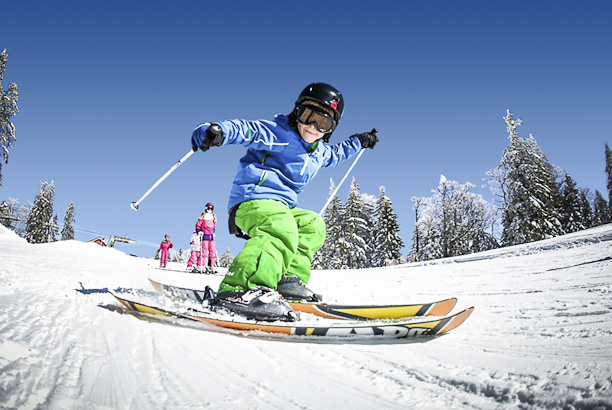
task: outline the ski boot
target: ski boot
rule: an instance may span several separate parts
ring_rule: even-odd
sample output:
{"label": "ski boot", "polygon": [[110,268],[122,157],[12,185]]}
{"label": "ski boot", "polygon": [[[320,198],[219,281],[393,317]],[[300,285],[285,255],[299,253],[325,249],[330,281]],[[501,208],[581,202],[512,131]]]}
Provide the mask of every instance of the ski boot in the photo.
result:
{"label": "ski boot", "polygon": [[281,279],[277,286],[277,291],[287,300],[297,301],[318,302],[322,301],[322,295],[316,294],[306,287],[305,283],[297,277],[288,277]]}
{"label": "ski boot", "polygon": [[249,319],[264,321],[281,321],[292,322],[299,319],[299,314],[292,309],[278,292],[266,287],[259,287],[244,291],[235,291],[223,292],[215,296],[211,308],[214,310],[222,310],[245,317]]}
{"label": "ski boot", "polygon": [[204,292],[200,295],[201,299],[201,304],[203,308],[211,310],[213,309],[212,306],[215,302],[216,294],[214,290],[209,286],[206,286]]}

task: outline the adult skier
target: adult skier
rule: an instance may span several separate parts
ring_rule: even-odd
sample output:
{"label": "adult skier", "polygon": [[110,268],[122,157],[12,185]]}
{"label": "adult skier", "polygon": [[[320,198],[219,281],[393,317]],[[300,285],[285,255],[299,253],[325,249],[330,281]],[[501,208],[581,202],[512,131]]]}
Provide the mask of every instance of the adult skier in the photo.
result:
{"label": "adult skier", "polygon": [[192,135],[192,148],[206,151],[212,146],[241,145],[247,148],[247,154],[241,159],[232,187],[228,204],[230,231],[248,239],[244,247],[234,260],[221,284],[213,301],[213,306],[248,317],[260,320],[295,320],[298,316],[283,299],[316,299],[316,295],[306,287],[310,277],[310,268],[314,254],[324,243],[326,227],[322,218],[314,212],[297,208],[297,196],[314,177],[321,167],[336,166],[355,155],[363,148],[373,148],[378,141],[375,130],[353,135],[345,141],[331,145],[327,143],[344,112],[344,101],[341,93],[330,85],[323,83],[312,83],[302,90],[290,115],[276,115],[273,120],[232,120],[198,125]]}
{"label": "adult skier", "polygon": [[[207,203],[204,211],[196,223],[196,231],[201,237],[201,254],[202,262],[208,273],[216,273],[215,269],[217,256],[214,236],[216,228],[216,223],[217,219],[214,213],[214,205],[211,203]],[[208,263],[210,260],[210,270],[208,267]]]}

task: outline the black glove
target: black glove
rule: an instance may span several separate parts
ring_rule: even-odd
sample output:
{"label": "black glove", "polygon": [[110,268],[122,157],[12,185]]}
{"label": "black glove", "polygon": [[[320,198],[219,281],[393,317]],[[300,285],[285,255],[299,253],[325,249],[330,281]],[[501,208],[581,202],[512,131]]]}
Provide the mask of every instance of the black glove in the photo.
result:
{"label": "black glove", "polygon": [[376,129],[372,129],[372,131],[364,133],[352,135],[351,138],[354,137],[358,138],[361,142],[362,148],[374,148],[374,147],[379,140],[376,134],[377,134],[378,131]]}
{"label": "black glove", "polygon": [[221,146],[224,140],[223,132],[220,126],[216,124],[209,125],[204,132],[201,127],[200,127],[195,130],[192,135],[192,147],[195,152],[199,147],[202,151],[206,151],[212,146]]}

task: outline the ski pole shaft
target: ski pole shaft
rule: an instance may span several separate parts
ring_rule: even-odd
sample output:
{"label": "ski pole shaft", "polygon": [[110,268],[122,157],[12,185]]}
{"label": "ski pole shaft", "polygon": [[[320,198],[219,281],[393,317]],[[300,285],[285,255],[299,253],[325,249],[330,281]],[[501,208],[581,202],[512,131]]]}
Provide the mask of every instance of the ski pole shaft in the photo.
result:
{"label": "ski pole shaft", "polygon": [[159,179],[155,182],[143,196],[137,201],[130,204],[130,208],[135,211],[138,210],[139,204],[160,184],[185,161],[192,155],[197,151],[191,150],[184,156],[173,166]]}
{"label": "ski pole shaft", "polygon": [[338,185],[330,196],[321,210],[319,214],[321,216],[322,216],[325,210],[331,201],[332,199],[337,193],[339,189],[362,155],[365,149],[363,147],[352,164]]}

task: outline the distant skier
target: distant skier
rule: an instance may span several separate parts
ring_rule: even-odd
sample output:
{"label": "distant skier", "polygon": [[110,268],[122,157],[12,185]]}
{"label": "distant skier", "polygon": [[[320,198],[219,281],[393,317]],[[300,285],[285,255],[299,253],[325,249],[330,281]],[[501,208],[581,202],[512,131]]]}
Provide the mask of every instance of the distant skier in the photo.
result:
{"label": "distant skier", "polygon": [[262,320],[294,320],[297,316],[279,293],[289,299],[315,299],[316,295],[305,286],[309,280],[311,263],[314,255],[324,242],[326,229],[323,219],[314,212],[297,208],[297,196],[313,178],[321,167],[335,166],[355,155],[363,148],[373,148],[378,141],[375,130],[351,136],[348,140],[329,146],[328,141],[343,113],[344,101],[341,93],[332,86],[322,83],[314,83],[307,86],[299,96],[290,115],[276,115],[274,120],[231,120],[197,126],[192,135],[192,148],[207,151],[211,146],[242,145],[248,149],[246,154],[240,161],[228,203],[230,232],[249,238],[244,247],[234,260],[221,284],[213,305],[245,316]]}
{"label": "distant skier", "polygon": [[160,256],[160,267],[166,268],[167,263],[169,254],[169,249],[173,248],[173,244],[170,240],[170,236],[166,234],[163,241],[162,241],[158,250],[159,251],[161,251]]}
{"label": "distant skier", "polygon": [[190,258],[187,264],[187,270],[194,272],[199,272],[202,265],[201,251],[202,249],[201,238],[199,234],[194,231],[190,239],[190,245],[191,253]]}
{"label": "distant skier", "polygon": [[[215,273],[215,269],[217,256],[214,236],[215,232],[217,219],[214,213],[214,205],[211,203],[207,203],[204,211],[196,223],[196,232],[201,236],[201,255],[203,263],[209,273]],[[210,260],[210,268],[208,268],[208,260]]]}

